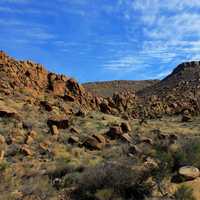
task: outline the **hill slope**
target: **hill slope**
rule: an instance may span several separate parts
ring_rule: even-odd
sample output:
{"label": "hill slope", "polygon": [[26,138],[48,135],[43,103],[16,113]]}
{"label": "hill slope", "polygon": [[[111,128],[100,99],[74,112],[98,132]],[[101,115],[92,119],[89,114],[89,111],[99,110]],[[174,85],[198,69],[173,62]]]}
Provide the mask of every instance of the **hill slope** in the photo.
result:
{"label": "hill slope", "polygon": [[199,91],[198,90],[200,86],[200,62],[196,61],[197,62],[193,61],[194,62],[186,62],[179,65],[175,68],[171,74],[158,83],[153,86],[154,87],[151,86],[140,91],[137,93],[140,95],[146,96],[151,95],[155,95],[164,96],[167,94],[182,95],[193,92],[193,96],[198,95],[195,93]]}
{"label": "hill slope", "polygon": [[145,88],[153,85],[159,82],[159,80],[151,80],[133,81],[120,80],[116,80],[114,81],[96,82],[91,82],[83,84],[83,85],[85,88],[85,89],[94,94],[100,96],[110,97],[115,93],[120,93],[126,91],[132,92],[134,93]]}

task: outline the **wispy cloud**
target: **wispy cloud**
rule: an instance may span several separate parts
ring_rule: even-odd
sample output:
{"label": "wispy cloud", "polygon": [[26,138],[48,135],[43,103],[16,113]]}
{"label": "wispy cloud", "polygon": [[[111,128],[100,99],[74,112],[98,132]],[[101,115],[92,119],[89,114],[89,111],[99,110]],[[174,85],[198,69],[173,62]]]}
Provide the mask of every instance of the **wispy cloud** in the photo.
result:
{"label": "wispy cloud", "polygon": [[[120,5],[125,5],[126,9],[124,10],[127,21],[127,26],[131,27],[128,34],[130,38],[138,40],[140,44],[140,49],[128,53],[128,55],[121,54],[121,58],[119,59],[112,58],[108,63],[104,65],[105,69],[112,70],[131,71],[136,71],[140,72],[142,70],[145,74],[151,73],[152,67],[152,63],[157,63],[164,66],[160,67],[156,76],[159,78],[171,71],[166,68],[172,68],[174,64],[176,64],[185,60],[200,60],[200,18],[200,0],[162,0],[164,1],[156,0],[119,0]],[[140,34],[142,37],[138,36],[135,31],[140,28]],[[149,66],[149,70],[145,69]]]}

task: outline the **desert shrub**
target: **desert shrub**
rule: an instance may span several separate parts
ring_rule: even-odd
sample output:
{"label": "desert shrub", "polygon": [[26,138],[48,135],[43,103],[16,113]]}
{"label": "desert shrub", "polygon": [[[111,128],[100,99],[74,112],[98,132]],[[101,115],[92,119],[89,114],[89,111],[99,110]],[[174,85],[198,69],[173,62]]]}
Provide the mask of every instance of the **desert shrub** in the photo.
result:
{"label": "desert shrub", "polygon": [[193,191],[192,189],[188,187],[183,185],[184,186],[182,186],[179,188],[177,190],[174,195],[174,198],[177,200],[195,200],[194,196],[193,195]]}
{"label": "desert shrub", "polygon": [[155,159],[158,160],[158,167],[152,170],[152,176],[155,182],[156,183],[160,193],[163,195],[165,195],[165,193],[163,185],[163,180],[167,178],[172,174],[173,168],[174,163],[173,156],[169,151],[165,151],[162,147],[158,146],[157,146],[156,150]]}
{"label": "desert shrub", "polygon": [[5,161],[4,161],[0,163],[0,172],[2,172],[6,170],[9,166],[9,163]]}
{"label": "desert shrub", "polygon": [[174,155],[174,159],[176,163],[175,163],[177,167],[183,166],[186,165],[192,165],[199,168],[200,166],[200,140],[198,139],[190,139],[190,140],[183,142],[182,146],[181,144],[181,149]]}
{"label": "desert shrub", "polygon": [[[133,170],[129,167],[127,165],[119,164],[106,163],[95,167],[87,169],[80,177],[78,183],[78,188],[76,192],[77,195],[75,199],[84,200],[96,199],[96,195],[109,195],[109,199],[115,199],[119,197],[123,199],[141,200],[147,198],[151,193],[151,186],[145,182],[146,178],[142,173],[137,172]],[[104,194],[101,193],[104,192]],[[105,193],[106,190],[106,194]]]}

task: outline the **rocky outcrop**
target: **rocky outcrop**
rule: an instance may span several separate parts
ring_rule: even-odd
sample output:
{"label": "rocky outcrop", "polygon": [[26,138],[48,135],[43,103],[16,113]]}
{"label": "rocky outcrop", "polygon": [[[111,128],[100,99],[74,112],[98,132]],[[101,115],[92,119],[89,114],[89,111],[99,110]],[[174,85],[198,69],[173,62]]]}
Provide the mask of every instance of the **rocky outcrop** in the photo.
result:
{"label": "rocky outcrop", "polygon": [[63,75],[58,75],[53,73],[49,73],[42,65],[35,63],[31,61],[18,61],[12,58],[7,55],[2,51],[0,51],[0,77],[1,75],[0,84],[0,90],[6,94],[10,94],[18,92],[22,93],[31,94],[35,96],[46,92],[51,94],[55,96],[65,97],[66,100],[71,99],[69,100],[76,99],[75,97],[79,97],[83,96],[85,92],[84,88],[80,85],[73,79],[70,78]]}

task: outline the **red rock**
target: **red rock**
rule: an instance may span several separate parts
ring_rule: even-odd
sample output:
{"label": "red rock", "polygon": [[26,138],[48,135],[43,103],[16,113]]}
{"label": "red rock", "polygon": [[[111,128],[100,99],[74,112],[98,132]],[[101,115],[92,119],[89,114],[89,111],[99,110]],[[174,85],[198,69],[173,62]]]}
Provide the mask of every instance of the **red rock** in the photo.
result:
{"label": "red rock", "polygon": [[68,140],[68,143],[73,145],[74,144],[78,144],[79,142],[79,137],[75,136],[70,136]]}
{"label": "red rock", "polygon": [[94,135],[92,137],[88,137],[84,143],[83,142],[83,146],[90,150],[101,150],[105,145],[105,138],[102,137],[104,136],[100,136]]}
{"label": "red rock", "polygon": [[122,141],[130,143],[132,143],[132,139],[130,135],[126,133],[127,134],[123,134],[121,137]]}
{"label": "red rock", "polygon": [[58,135],[59,133],[58,129],[56,125],[52,125],[51,130],[52,134],[54,135]]}
{"label": "red rock", "polygon": [[5,106],[0,106],[0,117],[9,117],[17,119],[21,118],[19,116],[19,115],[16,110]]}
{"label": "red rock", "polygon": [[47,123],[51,128],[53,125],[57,126],[58,129],[65,129],[69,127],[69,119],[65,116],[53,116],[49,118],[47,122]]}
{"label": "red rock", "polygon": [[26,156],[32,156],[33,154],[33,153],[29,148],[27,145],[23,145],[20,149],[20,152],[24,154]]}

